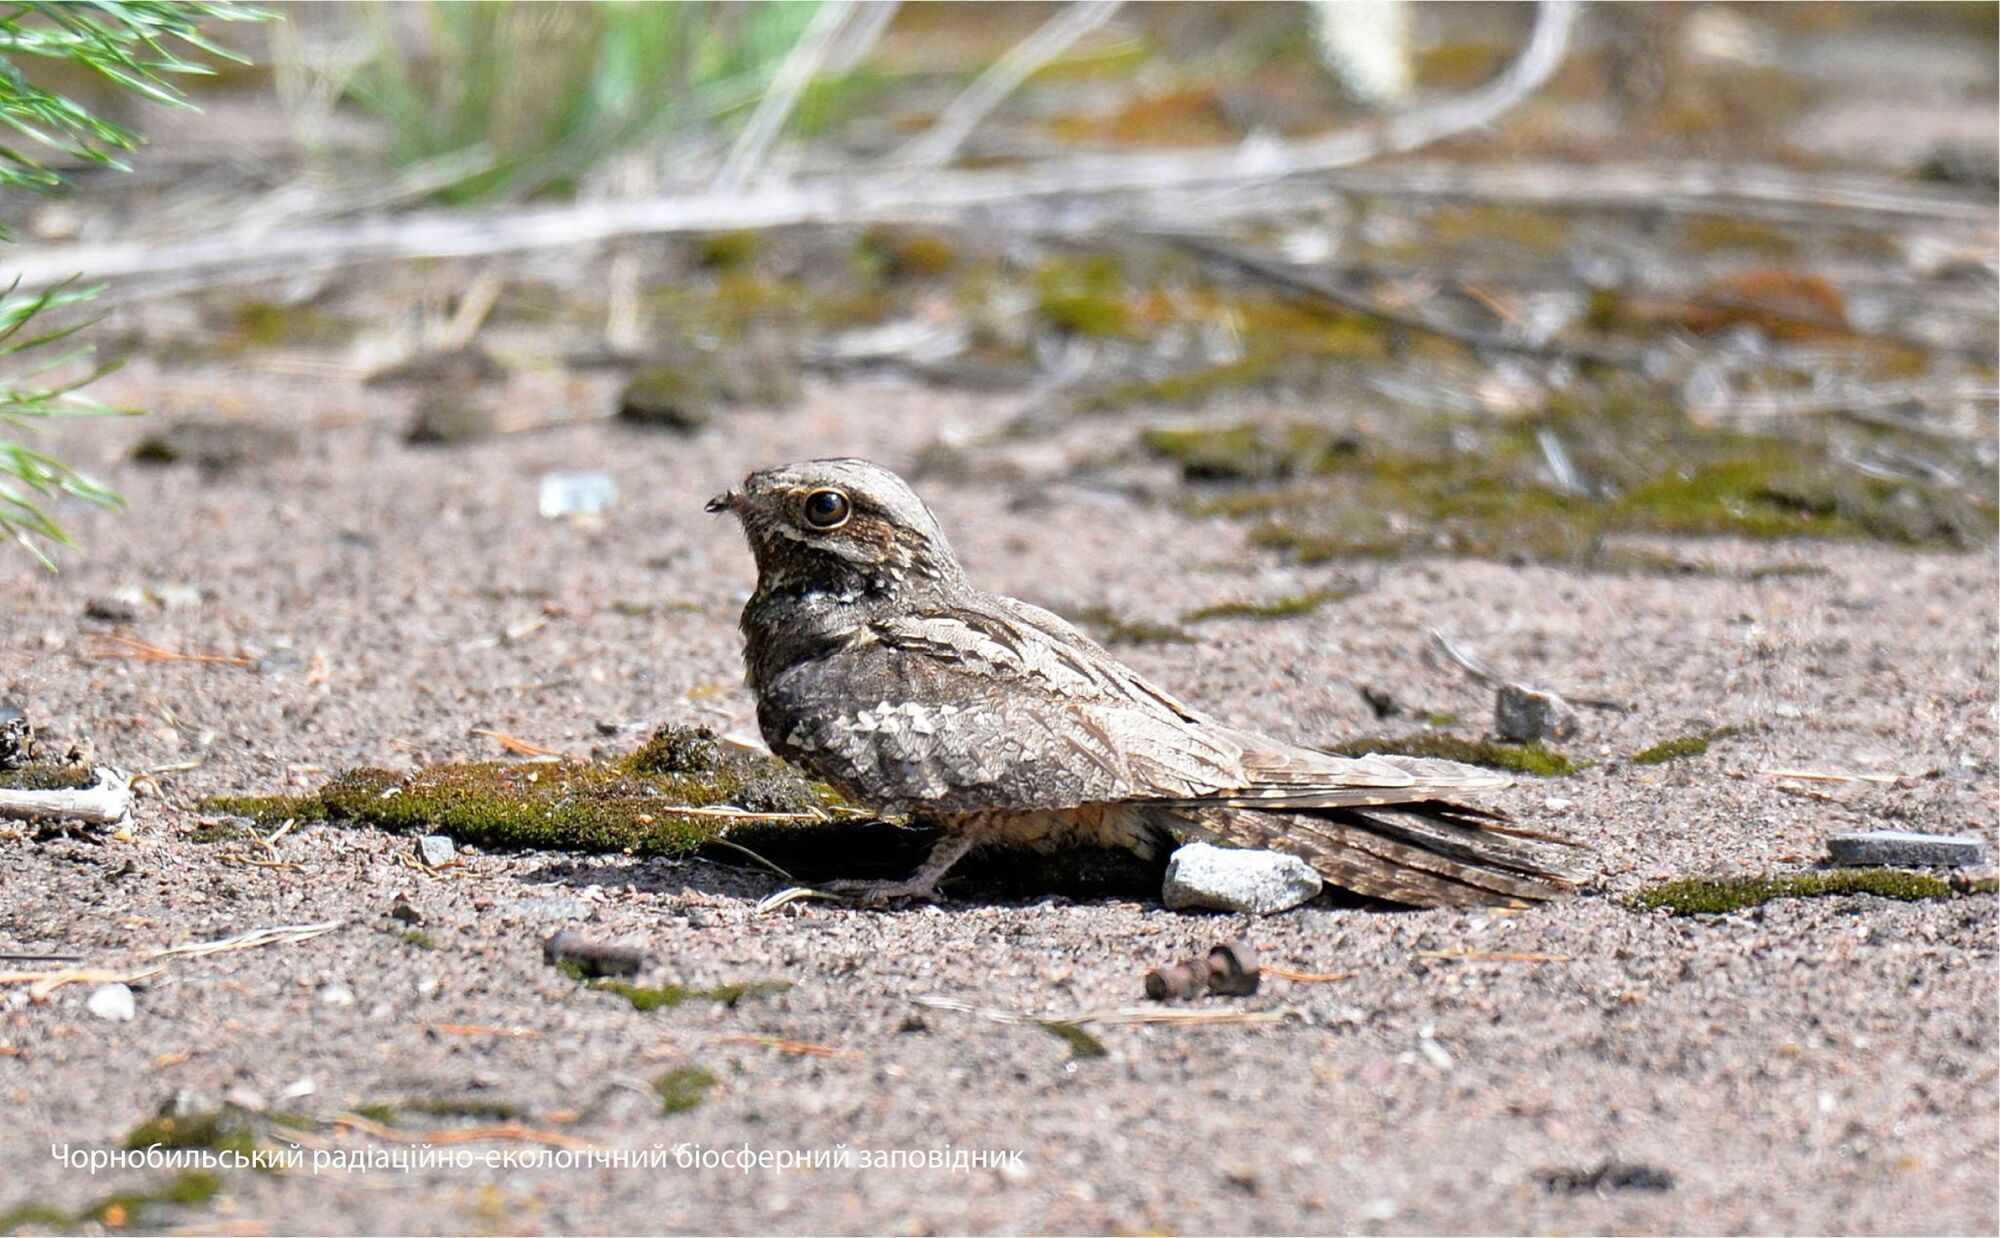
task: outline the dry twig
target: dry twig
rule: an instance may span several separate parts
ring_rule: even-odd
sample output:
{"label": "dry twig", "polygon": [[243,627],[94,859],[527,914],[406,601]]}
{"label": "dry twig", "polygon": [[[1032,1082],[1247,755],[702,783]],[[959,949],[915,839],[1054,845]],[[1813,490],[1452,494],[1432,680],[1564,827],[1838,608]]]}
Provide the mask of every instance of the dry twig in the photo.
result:
{"label": "dry twig", "polygon": [[439,1034],[474,1036],[492,1036],[510,1038],[539,1038],[542,1034],[535,1029],[513,1026],[463,1025],[457,1024],[436,1024],[429,1027],[429,1031]]}
{"label": "dry twig", "polygon": [[1121,6],[1120,0],[1079,0],[1060,9],[1042,26],[1011,48],[944,109],[930,129],[910,141],[892,156],[892,163],[908,167],[933,168],[950,163],[977,125],[1032,75],[1067,51],[1077,40],[1106,23]]}
{"label": "dry twig", "polygon": [[1302,971],[1275,965],[1267,965],[1261,969],[1266,974],[1298,983],[1313,983],[1341,981],[1353,977],[1356,973],[1351,972],[1333,973],[1317,973]]}
{"label": "dry twig", "polygon": [[1850,773],[1835,771],[1798,770],[1782,769],[1768,769],[1759,771],[1761,776],[1775,779],[1843,783],[1865,783],[1892,785],[1900,781],[1902,776],[1891,773]]}
{"label": "dry twig", "polygon": [[503,731],[479,728],[472,728],[470,734],[495,740],[504,750],[518,755],[561,758],[567,755],[561,751],[540,745]]}
{"label": "dry twig", "polygon": [[39,999],[59,988],[69,984],[136,984],[165,970],[160,965],[130,971],[96,968],[74,968],[43,971],[20,971],[0,972],[0,984],[31,984],[29,994],[32,999]]}
{"label": "dry twig", "polygon": [[1441,337],[1474,348],[1536,357],[1586,361],[1637,370],[1644,362],[1643,354],[1635,350],[1601,345],[1568,344],[1556,341],[1536,341],[1442,321],[1420,314],[1383,305],[1371,298],[1343,288],[1315,274],[1258,255],[1214,239],[1182,233],[1166,233],[1162,239],[1212,261],[1218,262],[1271,284],[1308,303],[1322,302],[1396,326]]}
{"label": "dry twig", "polygon": [[181,957],[200,957],[276,944],[296,944],[343,927],[344,921],[323,922],[255,929],[218,940],[165,947],[148,952],[146,958]]}
{"label": "dry twig", "polygon": [[1076,1026],[1091,1024],[1106,1026],[1165,1023],[1184,1024],[1256,1023],[1280,1022],[1289,1016],[1289,1012],[1277,1010],[1247,1011],[1232,1009],[1207,1010],[1157,1006],[1109,1008],[1064,1015],[1034,1015],[1000,1008],[984,1007],[939,995],[917,995],[909,998],[914,1005],[969,1014],[992,1021],[1014,1025],[1047,1025]]}
{"label": "dry twig", "polygon": [[97,786],[79,789],[21,790],[0,788],[0,818],[31,821],[75,821],[95,825],[119,825],[130,821],[132,801],[128,775],[107,767],[96,770]]}
{"label": "dry twig", "polygon": [[587,1150],[596,1147],[592,1143],[578,1138],[516,1124],[503,1124],[463,1129],[449,1129],[415,1132],[401,1130],[350,1112],[343,1112],[331,1119],[331,1124],[357,1130],[386,1141],[415,1144],[448,1145],[478,1142],[525,1142],[560,1148]]}
{"label": "dry twig", "polygon": [[1542,0],[1527,46],[1497,77],[1471,91],[1349,130],[1291,143],[1256,140],[1215,151],[1178,151],[1055,159],[1028,166],[942,175],[922,169],[781,185],[752,192],[711,192],[638,201],[601,201],[480,212],[429,211],[396,218],[280,229],[249,239],[233,228],[169,243],[155,238],[13,252],[11,265],[23,289],[47,287],[86,269],[95,280],[202,272],[210,284],[371,261],[464,256],[598,243],[623,236],[819,224],[851,224],[993,210],[1020,210],[1050,199],[1072,203],[1118,195],[1139,195],[1156,211],[1164,193],[1230,187],[1253,187],[1403,153],[1491,124],[1549,80],[1566,53],[1577,9],[1573,0]]}
{"label": "dry twig", "polygon": [[195,654],[170,650],[134,639],[108,634],[104,639],[126,648],[96,650],[89,656],[110,659],[125,659],[150,662],[177,662],[248,667],[254,665],[254,659],[241,655]]}
{"label": "dry twig", "polygon": [[774,1049],[787,1054],[832,1058],[860,1058],[865,1056],[858,1052],[815,1043],[788,1039],[767,1035],[745,1034],[731,1034],[717,1037],[714,1043],[752,1045]]}

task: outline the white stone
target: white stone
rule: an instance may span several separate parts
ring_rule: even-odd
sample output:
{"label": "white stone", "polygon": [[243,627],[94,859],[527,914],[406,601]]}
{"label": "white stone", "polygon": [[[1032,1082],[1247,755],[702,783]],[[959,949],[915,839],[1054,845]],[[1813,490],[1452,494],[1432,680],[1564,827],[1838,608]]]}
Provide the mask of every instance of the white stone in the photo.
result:
{"label": "white stone", "polygon": [[1172,909],[1209,909],[1259,915],[1273,914],[1294,908],[1317,896],[1323,884],[1319,874],[1300,858],[1276,852],[1218,847],[1204,843],[1193,843],[1179,848],[1170,858],[1163,886],[1163,902]]}
{"label": "white stone", "polygon": [[418,855],[422,864],[429,868],[438,868],[454,863],[456,859],[454,841],[445,835],[426,835],[418,838]]}
{"label": "white stone", "polygon": [[136,1002],[131,989],[123,984],[106,984],[95,989],[86,1002],[86,1010],[98,1018],[115,1021],[132,1021],[136,1015]]}

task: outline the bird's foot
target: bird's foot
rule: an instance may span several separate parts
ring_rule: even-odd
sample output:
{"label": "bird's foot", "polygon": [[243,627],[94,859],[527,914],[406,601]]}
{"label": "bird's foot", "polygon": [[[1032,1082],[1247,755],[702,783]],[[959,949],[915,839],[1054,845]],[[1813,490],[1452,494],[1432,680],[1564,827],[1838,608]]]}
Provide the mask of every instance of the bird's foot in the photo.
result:
{"label": "bird's foot", "polygon": [[841,896],[866,906],[880,907],[904,900],[918,900],[935,903],[941,901],[942,895],[937,888],[939,876],[927,876],[921,873],[911,879],[900,881],[842,880],[827,883],[818,888],[825,892]]}

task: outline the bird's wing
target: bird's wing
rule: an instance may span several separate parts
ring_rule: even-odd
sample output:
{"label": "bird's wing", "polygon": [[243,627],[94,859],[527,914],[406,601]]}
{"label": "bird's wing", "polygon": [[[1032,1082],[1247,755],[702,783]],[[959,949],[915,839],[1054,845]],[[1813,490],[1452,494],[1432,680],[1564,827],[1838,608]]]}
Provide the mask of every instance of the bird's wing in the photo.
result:
{"label": "bird's wing", "polygon": [[922,808],[942,812],[1051,809],[1122,800],[1277,808],[1359,806],[1422,800],[1495,784],[1482,770],[1395,758],[1338,758],[1225,727],[1157,688],[1052,613],[1010,599],[983,594],[942,609],[878,619],[842,649],[778,676],[760,698],[760,719],[774,750],[884,809]]}
{"label": "bird's wing", "polygon": [[1051,809],[1159,795],[1199,795],[1235,779],[1241,753],[1233,736],[1204,726],[1196,716],[1072,632],[1066,640],[1045,613],[1037,623],[996,603],[956,600],[948,612],[904,614],[874,622],[842,648],[782,673],[760,693],[759,718],[772,749],[880,808],[955,812]]}
{"label": "bird's wing", "polygon": [[1201,799],[1205,802],[1252,808],[1283,809],[1362,807],[1442,799],[1500,789],[1512,784],[1511,778],[1493,771],[1446,760],[1382,754],[1348,758],[1287,744],[1263,736],[1237,731],[1235,735],[1244,746],[1241,785],[1219,788]]}
{"label": "bird's wing", "polygon": [[1206,744],[1239,754],[1230,768],[1212,770],[1209,781],[1173,795],[1163,786],[1152,797],[1193,803],[1278,809],[1358,807],[1441,799],[1507,787],[1512,779],[1492,771],[1445,760],[1387,755],[1353,758],[1337,756],[1224,725],[1190,708],[1158,688],[1053,613],[1009,598],[997,597],[992,600],[1014,618],[1086,660],[1111,693],[1164,705]]}

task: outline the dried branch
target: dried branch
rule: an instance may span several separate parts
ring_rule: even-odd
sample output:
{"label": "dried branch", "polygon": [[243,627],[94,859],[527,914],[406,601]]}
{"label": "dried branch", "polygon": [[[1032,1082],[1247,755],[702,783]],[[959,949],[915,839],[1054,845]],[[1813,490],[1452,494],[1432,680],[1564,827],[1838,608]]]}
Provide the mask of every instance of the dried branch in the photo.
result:
{"label": "dried branch", "polygon": [[1000,58],[945,108],[931,128],[910,141],[892,156],[891,163],[917,168],[939,167],[951,162],[974,129],[1003,101],[1036,72],[1066,52],[1080,37],[1104,25],[1121,7],[1121,0],[1081,0],[1066,6]]}
{"label": "dried branch", "polygon": [[342,1112],[328,1121],[330,1125],[352,1129],[388,1142],[445,1146],[481,1142],[521,1142],[566,1149],[588,1150],[597,1146],[583,1139],[513,1123],[458,1129],[407,1131],[349,1112]]}
{"label": "dried branch", "polygon": [[1990,195],[1974,195],[1850,173],[1829,174],[1762,165],[1677,164],[1670,168],[1532,163],[1480,166],[1457,163],[1402,163],[1393,167],[1348,169],[1328,174],[1328,184],[1346,192],[1387,196],[1482,200],[1557,207],[1635,209],[1673,213],[1738,214],[1785,221],[1882,223],[1901,218],[1992,227],[1997,213]]}
{"label": "dried branch", "polygon": [[1644,362],[1639,351],[1613,347],[1527,340],[1434,319],[1424,315],[1384,306],[1364,295],[1347,290],[1312,273],[1262,257],[1223,242],[1184,234],[1171,234],[1161,238],[1194,253],[1260,279],[1309,302],[1323,302],[1397,326],[1442,337],[1475,348],[1543,358],[1578,360],[1635,369]]}
{"label": "dried branch", "polygon": [[921,1007],[964,1013],[1004,1024],[1046,1026],[1054,1024],[1073,1027],[1088,1024],[1111,1026],[1138,1024],[1166,1024],[1265,1023],[1282,1022],[1290,1012],[1279,1010],[1249,1011],[1234,1009],[1202,1010],[1158,1006],[1098,1009],[1065,1015],[1037,1015],[993,1007],[985,1007],[938,995],[913,995],[909,1001]]}
{"label": "dried branch", "polygon": [[70,984],[134,984],[150,978],[165,970],[161,965],[136,969],[78,968],[47,971],[16,971],[0,972],[0,985],[25,983],[31,985],[29,992],[31,999],[40,1000],[57,989]]}
{"label": "dried branch", "polygon": [[119,825],[129,821],[132,803],[128,777],[120,771],[104,768],[97,771],[97,786],[83,789],[29,790],[0,789],[0,818],[31,821],[75,821],[95,825]]}
{"label": "dried branch", "polygon": [[176,662],[207,665],[224,665],[240,667],[252,666],[255,660],[246,656],[215,654],[197,654],[171,650],[134,639],[112,635],[104,638],[123,649],[99,649],[89,655],[96,658],[133,660],[151,662]]}
{"label": "dried branch", "polygon": [[1524,53],[1494,80],[1462,95],[1352,130],[1294,143],[1252,141],[1212,152],[1167,152],[1051,160],[1026,167],[951,174],[908,169],[870,178],[835,178],[746,192],[715,192],[630,202],[598,201],[563,206],[498,209],[476,214],[436,211],[400,217],[281,229],[248,239],[233,229],[172,243],[151,239],[20,252],[14,265],[24,287],[43,287],[85,269],[100,277],[203,273],[214,283],[380,260],[454,257],[597,243],[625,236],[731,229],[885,221],[989,210],[1022,210],[1050,198],[1070,203],[1125,194],[1155,201],[1171,192],[1229,187],[1247,189],[1407,151],[1491,124],[1549,80],[1567,49],[1577,7],[1572,0],[1544,0]]}
{"label": "dried branch", "polygon": [[329,921],[319,923],[279,926],[252,930],[214,941],[191,943],[157,949],[149,952],[146,958],[181,957],[199,957],[254,948],[274,944],[295,944],[343,927],[344,921]]}

